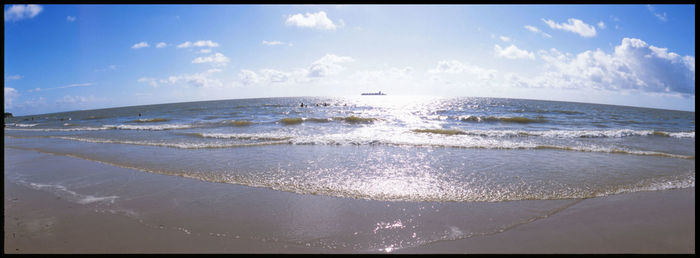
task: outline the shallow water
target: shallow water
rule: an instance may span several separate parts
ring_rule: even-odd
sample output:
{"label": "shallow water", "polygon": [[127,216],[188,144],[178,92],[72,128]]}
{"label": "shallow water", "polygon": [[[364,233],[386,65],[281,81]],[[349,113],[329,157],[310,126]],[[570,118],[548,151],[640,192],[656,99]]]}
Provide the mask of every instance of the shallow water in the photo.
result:
{"label": "shallow water", "polygon": [[695,127],[694,112],[688,112],[579,103],[489,98],[450,98],[364,96],[343,98],[264,98],[166,104],[68,112],[5,119],[5,146],[73,156],[160,174],[183,176],[202,180],[269,188],[294,193],[395,201],[490,202],[501,201],[586,198],[629,192],[695,187]]}

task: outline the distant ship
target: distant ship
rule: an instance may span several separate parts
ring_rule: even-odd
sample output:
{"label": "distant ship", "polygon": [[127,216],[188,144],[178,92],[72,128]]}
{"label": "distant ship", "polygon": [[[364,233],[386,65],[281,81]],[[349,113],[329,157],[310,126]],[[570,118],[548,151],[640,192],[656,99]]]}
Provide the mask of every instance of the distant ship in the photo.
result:
{"label": "distant ship", "polygon": [[380,90],[379,92],[373,93],[361,93],[361,95],[386,95],[386,94],[381,92]]}

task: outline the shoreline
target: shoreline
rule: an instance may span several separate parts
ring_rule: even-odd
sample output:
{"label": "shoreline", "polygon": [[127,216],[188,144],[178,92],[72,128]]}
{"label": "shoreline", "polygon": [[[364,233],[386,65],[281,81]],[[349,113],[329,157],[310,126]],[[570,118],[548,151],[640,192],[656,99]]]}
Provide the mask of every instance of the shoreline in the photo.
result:
{"label": "shoreline", "polygon": [[262,188],[207,182],[187,178],[154,174],[80,159],[9,148],[5,148],[4,200],[5,218],[5,253],[386,253],[695,253],[695,188],[629,193],[587,199],[565,200],[515,201],[495,203],[455,203],[375,201],[312,195],[302,195]]}

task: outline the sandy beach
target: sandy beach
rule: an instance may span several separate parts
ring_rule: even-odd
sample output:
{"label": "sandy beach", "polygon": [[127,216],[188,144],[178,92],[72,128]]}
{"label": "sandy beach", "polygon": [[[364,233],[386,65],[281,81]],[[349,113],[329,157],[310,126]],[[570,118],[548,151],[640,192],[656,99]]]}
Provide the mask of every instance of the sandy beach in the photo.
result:
{"label": "sandy beach", "polygon": [[695,188],[621,194],[597,198],[568,200],[544,200],[472,203],[456,202],[393,202],[297,194],[254,187],[208,182],[187,178],[154,174],[76,158],[5,147],[4,170],[4,253],[382,253],[386,252],[399,253],[695,253]]}

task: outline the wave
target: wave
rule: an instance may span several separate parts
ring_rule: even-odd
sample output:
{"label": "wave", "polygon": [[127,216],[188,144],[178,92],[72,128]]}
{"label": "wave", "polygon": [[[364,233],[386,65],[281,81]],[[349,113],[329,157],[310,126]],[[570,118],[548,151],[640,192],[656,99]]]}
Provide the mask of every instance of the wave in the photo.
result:
{"label": "wave", "polygon": [[6,126],[11,125],[9,126],[22,127],[24,128],[29,127],[33,127],[37,125],[38,125],[38,123],[36,124],[21,124],[14,123],[10,124],[5,124]]}
{"label": "wave", "polygon": [[4,129],[6,130],[23,131],[30,131],[51,132],[58,132],[79,131],[90,131],[107,130],[111,130],[117,128],[114,126],[103,126],[99,127],[87,127],[65,128],[48,128],[34,129],[36,128],[29,129],[7,128]]}
{"label": "wave", "polygon": [[149,119],[139,119],[130,121],[128,122],[141,123],[145,123],[162,122],[166,122],[171,120],[172,119],[164,118],[151,118]]}
{"label": "wave", "polygon": [[539,113],[543,114],[552,113],[561,114],[574,115],[585,114],[585,113],[577,111],[565,110],[547,110],[541,109],[529,110],[526,109],[522,110],[516,110],[512,112],[521,113]]}
{"label": "wave", "polygon": [[655,136],[679,138],[695,138],[695,132],[670,132],[651,130],[634,130],[628,129],[606,130],[559,130],[537,131],[509,130],[469,130],[447,129],[414,129],[410,131],[421,133],[427,133],[451,135],[465,135],[487,137],[539,137],[562,138],[619,138],[633,136]]}
{"label": "wave", "polygon": [[257,140],[278,141],[282,141],[291,139],[293,137],[285,136],[281,136],[273,134],[236,134],[214,133],[190,133],[186,135],[191,135],[197,137],[206,138],[229,139]]}
{"label": "wave", "polygon": [[464,131],[453,129],[415,129],[410,131],[421,133],[443,134],[446,135],[453,135],[468,134]]}
{"label": "wave", "polygon": [[56,132],[79,131],[87,131],[110,130],[153,130],[157,131],[164,130],[181,129],[194,128],[195,126],[188,124],[173,124],[151,125],[125,125],[105,125],[97,127],[87,127],[65,128],[7,128],[4,130],[27,131]]}
{"label": "wave", "polygon": [[107,118],[107,116],[92,116],[88,117],[83,119],[84,120],[97,120]]}
{"label": "wave", "polygon": [[333,119],[329,118],[305,118],[304,121],[307,122],[305,121],[320,123],[325,123],[333,121]]}
{"label": "wave", "polygon": [[253,124],[253,122],[245,120],[232,120],[228,121],[224,121],[220,123],[226,125],[239,126],[245,126]]}
{"label": "wave", "polygon": [[621,154],[639,155],[646,156],[654,156],[674,158],[683,159],[695,159],[695,156],[691,155],[685,155],[666,153],[662,152],[648,151],[633,150],[625,149],[614,148],[593,146],[581,147],[564,146],[548,145],[537,145],[532,149],[548,149],[569,151],[592,152],[599,152]]}
{"label": "wave", "polygon": [[377,118],[366,118],[354,116],[349,116],[347,117],[334,117],[335,120],[338,120],[343,121],[349,123],[371,123],[378,120]]}
{"label": "wave", "polygon": [[287,125],[299,124],[303,122],[303,119],[301,118],[284,118],[279,120],[279,122],[280,122]]}
{"label": "wave", "polygon": [[85,138],[62,136],[50,136],[50,138],[95,143],[123,144],[147,146],[166,147],[184,149],[206,149],[227,148],[244,147],[259,146],[283,144],[288,144],[288,141],[270,141],[266,142],[244,143],[189,143],[167,142],[138,141],[124,140],[100,139]]}
{"label": "wave", "polygon": [[126,130],[163,130],[182,129],[193,128],[193,125],[185,124],[164,124],[160,125],[120,125],[114,126],[115,129]]}
{"label": "wave", "polygon": [[398,135],[379,138],[368,136],[335,134],[337,135],[296,136],[273,134],[232,134],[210,133],[192,133],[187,135],[203,138],[234,139],[243,140],[254,140],[262,142],[245,143],[235,142],[237,143],[217,142],[212,143],[202,142],[163,142],[84,138],[64,136],[48,136],[52,138],[97,143],[128,144],[137,145],[167,147],[187,149],[216,148],[229,148],[285,144],[304,145],[380,145],[426,147],[440,147],[474,149],[534,150],[549,150],[606,153],[647,156],[653,156],[682,159],[689,159],[694,160],[696,156],[653,151],[648,151],[593,145],[579,146],[557,145],[489,139],[485,138],[470,138],[466,139],[448,138],[403,137]]}
{"label": "wave", "polygon": [[371,123],[378,120],[377,118],[368,118],[353,116],[349,116],[345,117],[321,118],[303,118],[299,117],[293,118],[284,118],[277,121],[286,125],[291,125],[298,124],[306,122],[311,122],[324,123],[334,121],[341,121],[352,124],[364,124]]}
{"label": "wave", "polygon": [[535,118],[519,117],[506,117],[484,116],[473,116],[469,115],[469,116],[458,117],[459,120],[466,122],[492,122],[515,123],[525,124],[530,123],[543,123],[548,121],[540,116]]}

